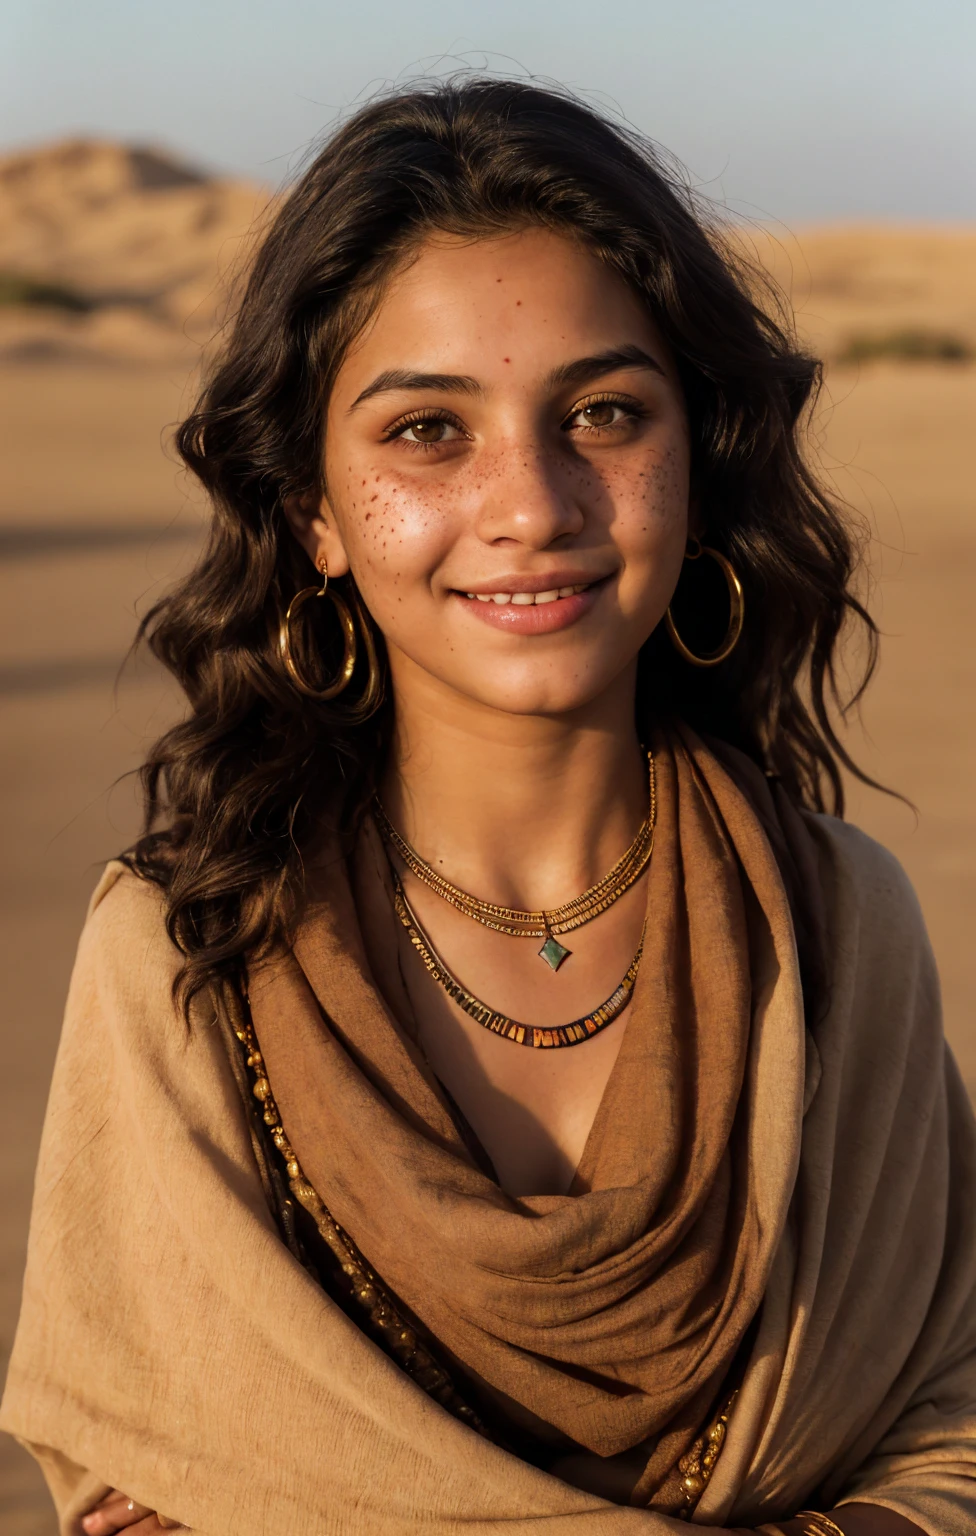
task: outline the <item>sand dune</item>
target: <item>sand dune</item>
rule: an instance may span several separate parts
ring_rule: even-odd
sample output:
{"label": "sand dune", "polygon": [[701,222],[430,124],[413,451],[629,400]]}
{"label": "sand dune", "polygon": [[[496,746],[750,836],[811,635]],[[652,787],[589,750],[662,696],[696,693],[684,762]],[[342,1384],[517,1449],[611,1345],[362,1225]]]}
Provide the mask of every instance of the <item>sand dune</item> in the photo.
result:
{"label": "sand dune", "polygon": [[[213,177],[161,151],[133,148],[101,139],[60,142],[0,158],[0,294],[4,276],[63,287],[63,303],[0,304],[0,358],[69,357],[108,361],[187,362],[214,336],[273,203],[269,189],[248,182]],[[734,234],[748,256],[766,269],[792,300],[802,332],[819,355],[838,358],[854,338],[910,329],[955,337],[976,350],[976,228],[849,226],[792,230],[782,227],[741,229]]]}
{"label": "sand dune", "polygon": [[53,304],[6,305],[0,312],[0,356],[79,356],[112,360],[181,361],[211,337],[223,313],[235,276],[270,198],[268,190],[249,183],[210,177],[162,153],[133,149],[104,140],[62,142],[0,160],[0,272],[64,288],[66,300],[77,299],[77,311]]}
{"label": "sand dune", "polygon": [[814,228],[742,230],[738,235],[748,253],[768,271],[792,303],[800,332],[817,355],[836,361],[854,340],[910,330],[955,337],[976,351],[976,227],[896,227],[864,224]]}

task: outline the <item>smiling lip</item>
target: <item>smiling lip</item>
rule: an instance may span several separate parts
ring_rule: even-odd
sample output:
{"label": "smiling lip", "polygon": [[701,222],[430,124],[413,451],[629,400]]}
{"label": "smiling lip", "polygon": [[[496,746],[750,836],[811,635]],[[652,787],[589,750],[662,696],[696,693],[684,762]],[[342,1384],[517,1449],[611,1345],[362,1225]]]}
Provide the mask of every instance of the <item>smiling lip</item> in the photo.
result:
{"label": "smiling lip", "polygon": [[472,616],[495,628],[524,635],[544,634],[567,628],[589,611],[607,578],[571,580],[576,573],[567,572],[537,577],[502,577],[494,587],[455,592],[455,596]]}

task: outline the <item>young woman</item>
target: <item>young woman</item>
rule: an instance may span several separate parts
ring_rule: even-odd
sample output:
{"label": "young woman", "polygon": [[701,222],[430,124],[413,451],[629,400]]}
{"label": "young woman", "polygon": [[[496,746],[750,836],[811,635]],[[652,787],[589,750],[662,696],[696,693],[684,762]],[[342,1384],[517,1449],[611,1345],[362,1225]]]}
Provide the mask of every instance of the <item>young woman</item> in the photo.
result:
{"label": "young woman", "polygon": [[211,542],[197,570],[147,620],[152,646],[184,686],[190,708],[146,765],[147,833],[101,881],[80,948],[42,1151],[24,1307],[2,1418],[42,1461],[67,1531],[145,1533],[176,1521],[200,1533],[663,1533],[688,1520],[714,1527],[870,1536],[963,1536],[976,1522],[976,1349],[973,1119],[941,1034],[936,978],[915,899],[893,859],[839,819],[841,760],[827,705],[844,620],[871,626],[852,594],[854,544],[803,460],[802,424],[818,375],[650,147],[572,100],[528,85],[473,80],[394,96],[367,107],[331,140],[281,209],[259,253],[225,354],[178,441],[214,501]]}

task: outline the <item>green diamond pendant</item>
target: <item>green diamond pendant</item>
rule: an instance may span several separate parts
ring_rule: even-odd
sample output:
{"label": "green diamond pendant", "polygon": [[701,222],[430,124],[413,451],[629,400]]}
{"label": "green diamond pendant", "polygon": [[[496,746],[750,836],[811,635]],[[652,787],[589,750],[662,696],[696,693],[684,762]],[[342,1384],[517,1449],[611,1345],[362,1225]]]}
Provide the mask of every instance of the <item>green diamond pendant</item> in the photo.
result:
{"label": "green diamond pendant", "polygon": [[562,963],[572,952],[560,943],[556,938],[549,934],[538,952],[539,956],[547,963],[554,972],[558,970]]}

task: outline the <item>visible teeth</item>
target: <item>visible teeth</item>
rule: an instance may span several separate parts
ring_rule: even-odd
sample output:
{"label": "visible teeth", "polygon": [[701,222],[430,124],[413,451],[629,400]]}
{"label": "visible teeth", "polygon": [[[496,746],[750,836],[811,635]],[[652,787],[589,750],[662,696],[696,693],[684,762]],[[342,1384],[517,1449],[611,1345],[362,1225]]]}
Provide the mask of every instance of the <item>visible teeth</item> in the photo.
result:
{"label": "visible teeth", "polygon": [[467,593],[466,595],[469,600],[475,600],[475,593]]}
{"label": "visible teeth", "polygon": [[525,606],[546,604],[581,592],[587,589],[587,584],[577,584],[538,593],[521,592],[513,594],[500,592],[491,594],[481,593],[466,593],[468,599],[487,603],[492,602],[498,605],[510,605]]}

